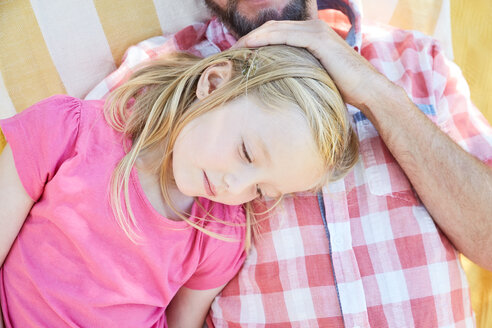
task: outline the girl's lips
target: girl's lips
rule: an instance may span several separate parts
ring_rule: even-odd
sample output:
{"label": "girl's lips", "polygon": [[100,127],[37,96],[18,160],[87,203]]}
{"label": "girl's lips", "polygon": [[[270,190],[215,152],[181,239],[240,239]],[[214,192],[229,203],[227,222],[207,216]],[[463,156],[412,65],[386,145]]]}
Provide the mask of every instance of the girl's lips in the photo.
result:
{"label": "girl's lips", "polygon": [[204,188],[207,194],[212,197],[215,197],[216,195],[215,189],[212,183],[211,184],[205,172],[204,170],[203,173],[203,178]]}

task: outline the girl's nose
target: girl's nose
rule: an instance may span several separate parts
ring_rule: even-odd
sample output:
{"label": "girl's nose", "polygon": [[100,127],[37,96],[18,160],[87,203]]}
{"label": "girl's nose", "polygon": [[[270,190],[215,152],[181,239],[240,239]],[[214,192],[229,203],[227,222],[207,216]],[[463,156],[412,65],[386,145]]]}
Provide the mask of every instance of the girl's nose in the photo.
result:
{"label": "girl's nose", "polygon": [[236,195],[246,194],[244,195],[256,194],[256,185],[254,173],[252,170],[244,170],[241,172],[231,172],[224,175],[224,180],[228,193]]}

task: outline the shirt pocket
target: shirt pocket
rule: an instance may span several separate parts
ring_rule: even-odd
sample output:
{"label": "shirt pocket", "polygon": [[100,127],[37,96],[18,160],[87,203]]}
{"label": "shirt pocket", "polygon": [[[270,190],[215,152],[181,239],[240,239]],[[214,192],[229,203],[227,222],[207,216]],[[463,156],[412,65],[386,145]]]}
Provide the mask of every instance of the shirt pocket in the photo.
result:
{"label": "shirt pocket", "polygon": [[[359,138],[360,148],[360,152],[364,168],[363,176],[372,195],[379,196],[388,196],[410,200],[414,200],[416,196],[410,182],[373,125],[362,112],[356,110],[352,115],[355,122],[356,131]],[[421,111],[425,113],[431,120],[435,120],[435,109],[433,105],[417,105]]]}

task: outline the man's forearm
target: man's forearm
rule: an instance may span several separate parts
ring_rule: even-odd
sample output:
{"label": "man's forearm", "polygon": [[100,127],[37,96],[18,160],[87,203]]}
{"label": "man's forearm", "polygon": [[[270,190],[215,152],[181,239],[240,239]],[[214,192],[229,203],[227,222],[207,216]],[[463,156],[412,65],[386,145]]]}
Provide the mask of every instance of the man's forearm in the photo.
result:
{"label": "man's forearm", "polygon": [[492,250],[492,169],[465,151],[444,133],[413,104],[402,89],[388,81],[380,80],[372,96],[362,109],[376,127],[385,143],[402,168],[414,187],[417,193],[435,221],[459,251],[476,263],[492,271],[492,253],[484,250]]}

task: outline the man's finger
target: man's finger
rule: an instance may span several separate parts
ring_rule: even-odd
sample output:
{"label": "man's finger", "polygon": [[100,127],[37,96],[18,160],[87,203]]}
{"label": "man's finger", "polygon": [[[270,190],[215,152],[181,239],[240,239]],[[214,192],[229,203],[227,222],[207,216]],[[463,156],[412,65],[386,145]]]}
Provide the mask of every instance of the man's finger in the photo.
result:
{"label": "man's finger", "polygon": [[300,47],[306,47],[306,34],[300,34],[298,29],[294,28],[289,30],[281,29],[272,29],[257,31],[242,38],[238,42],[234,47],[257,47],[269,45],[287,44],[288,45]]}
{"label": "man's finger", "polygon": [[[311,20],[307,21],[269,21],[258,28],[252,31],[245,36],[239,39],[237,44],[233,48],[244,47],[256,47],[271,44],[288,44],[293,46],[306,47],[316,41],[323,35],[326,37],[328,33],[332,37],[337,34],[323,21],[321,20]],[[281,38],[282,36],[286,39],[276,39],[269,34],[275,32],[279,32]],[[306,39],[312,39],[312,42],[311,42]]]}
{"label": "man's finger", "polygon": [[294,36],[298,33],[309,33],[310,30],[305,22],[291,21],[269,21],[258,28],[252,31],[238,40],[236,44],[231,48],[250,47],[258,47],[273,44],[288,44],[287,40],[281,37],[287,35]]}

